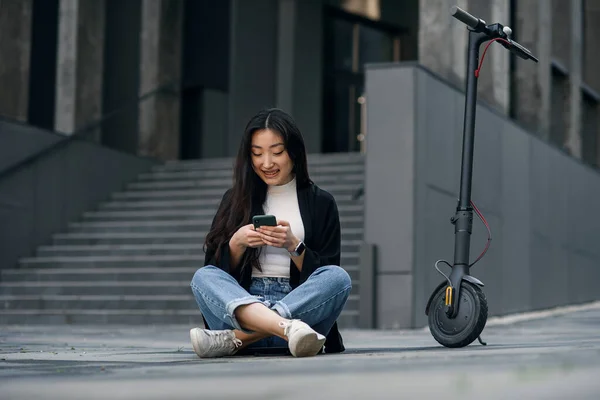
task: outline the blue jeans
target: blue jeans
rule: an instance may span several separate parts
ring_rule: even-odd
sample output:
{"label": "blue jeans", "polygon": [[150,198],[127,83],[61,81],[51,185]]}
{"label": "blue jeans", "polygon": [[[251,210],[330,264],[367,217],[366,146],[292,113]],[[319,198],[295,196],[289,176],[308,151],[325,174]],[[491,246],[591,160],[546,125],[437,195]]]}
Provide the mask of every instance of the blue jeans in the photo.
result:
{"label": "blue jeans", "polygon": [[[287,278],[253,278],[248,292],[230,275],[215,266],[204,266],[196,272],[191,282],[192,292],[209,328],[213,330],[236,329],[249,333],[251,332],[241,327],[235,316],[235,309],[240,306],[260,302],[286,319],[300,319],[322,334],[327,335],[343,309],[351,289],[351,278],[343,268],[336,266],[326,266],[318,268],[304,283],[292,290]],[[252,347],[279,347],[287,346],[286,342],[278,337],[269,337],[253,344]]]}

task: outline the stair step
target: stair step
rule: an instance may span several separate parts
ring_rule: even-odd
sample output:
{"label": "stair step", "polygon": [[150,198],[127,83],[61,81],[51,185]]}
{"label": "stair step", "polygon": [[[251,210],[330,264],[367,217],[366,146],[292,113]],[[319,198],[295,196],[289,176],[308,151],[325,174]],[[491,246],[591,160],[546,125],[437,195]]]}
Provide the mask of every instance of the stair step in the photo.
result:
{"label": "stair step", "polygon": [[[116,200],[129,199],[175,199],[179,200],[188,199],[200,199],[205,200],[217,197],[221,199],[225,191],[225,187],[216,189],[191,189],[169,190],[133,190],[122,192],[117,192],[112,195],[112,199]],[[341,195],[345,195],[349,197],[355,194],[361,185],[357,184],[333,184],[328,187],[323,188],[336,198]]]}
{"label": "stair step", "polygon": [[126,210],[169,209],[197,209],[207,207],[209,207],[216,210],[221,201],[221,197],[214,197],[211,199],[175,200],[127,200],[106,202],[99,205],[99,210]]}
{"label": "stair step", "polygon": [[[203,264],[186,267],[172,267],[168,268],[152,267],[142,267],[114,268],[110,267],[74,268],[20,268],[1,270],[0,275],[2,284],[29,284],[34,283],[42,285],[46,284],[57,285],[83,282],[93,284],[97,282],[117,282],[124,285],[135,284],[140,281],[151,282],[190,282],[196,270],[202,266]],[[354,286],[358,285],[359,273],[359,266],[345,266],[345,269],[355,281]]]}
{"label": "stair step", "polygon": [[[307,161],[308,165],[320,166],[325,165],[333,165],[355,163],[364,163],[364,155],[358,152],[350,152],[346,153],[313,153],[307,154]],[[177,160],[167,161],[160,165],[155,166],[155,168],[186,168],[190,166],[211,167],[215,168],[220,167],[233,166],[235,161],[235,157],[214,157],[216,158],[211,158],[184,160]]]}
{"label": "stair step", "polygon": [[10,309],[61,309],[69,310],[80,309],[142,309],[146,308],[153,309],[187,309],[191,308],[196,304],[190,289],[189,295],[165,295],[161,294],[143,295],[44,295],[28,295],[18,296],[4,295],[0,296],[0,304],[4,304],[4,307]]}
{"label": "stair step", "polygon": [[197,208],[188,210],[174,209],[129,210],[101,211],[97,211],[85,212],[82,217],[86,220],[90,220],[94,221],[99,220],[115,220],[128,219],[132,220],[139,219],[144,219],[185,218],[197,217],[213,218],[216,212],[217,207],[215,206],[210,208]]}
{"label": "stair step", "polygon": [[[204,255],[203,246],[203,242],[199,241],[195,243],[142,244],[104,245],[66,245],[40,246],[37,250],[36,256],[74,255],[77,256],[97,256],[106,254],[117,255],[144,255],[165,254],[182,255],[186,254]],[[357,252],[361,242],[356,240],[350,241],[342,241],[341,248],[342,254],[349,252]]]}
{"label": "stair step", "polygon": [[[65,324],[78,324],[129,325],[178,324],[185,325],[185,330],[192,326],[203,326],[202,317],[198,309],[192,307],[185,309],[136,309],[132,310],[122,309],[113,310],[103,309],[74,310],[54,309],[40,309],[0,310],[0,325],[19,324],[37,324],[42,325]],[[338,325],[343,329],[347,327],[356,327],[358,315],[357,310],[343,310],[338,320]]]}
{"label": "stair step", "polygon": [[79,309],[10,309],[0,310],[0,324],[38,324],[42,325],[63,324],[123,324],[130,325],[147,324],[176,324],[202,326],[202,317],[198,309],[190,307],[183,309],[136,309],[132,310],[122,309],[115,310],[103,309],[89,309],[85,310]]}
{"label": "stair step", "polygon": [[[346,152],[342,153],[307,153],[307,159],[309,164],[327,164],[345,162],[358,162],[364,160],[364,155],[359,152]],[[173,164],[177,165],[204,164],[216,165],[220,163],[233,163],[235,159],[234,157],[215,157],[213,158],[194,159],[186,160],[179,160],[167,161],[162,165],[169,166]]]}
{"label": "stair step", "polygon": [[[91,221],[71,223],[68,226],[70,232],[144,232],[148,231],[161,232],[209,231],[212,223],[212,217],[210,218],[201,218],[158,220],[150,219],[124,220],[100,221]],[[341,228],[358,228],[363,226],[363,215],[356,215],[347,217],[340,217]]]}
{"label": "stair step", "polygon": [[[226,158],[224,159],[180,160],[171,162],[167,162],[161,165],[157,165],[153,167],[152,171],[169,171],[202,170],[208,171],[211,170],[227,170],[231,171],[234,167],[235,160],[232,158]],[[330,158],[331,154],[326,157],[307,157],[307,162],[309,170],[319,170],[334,167],[344,167],[359,166],[364,168],[364,158],[361,154],[354,157],[341,156],[338,158]]]}
{"label": "stair step", "polygon": [[[3,295],[0,296],[0,304],[3,304],[5,309],[17,310],[20,309],[38,309],[42,310],[51,309],[77,310],[98,309],[190,309],[197,305],[190,288],[188,295],[165,295],[161,294],[143,295],[39,295],[25,295],[21,296]],[[358,309],[358,297],[351,295],[348,299],[346,306],[350,309]]]}
{"label": "stair step", "polygon": [[[150,190],[173,189],[198,188],[208,189],[209,188],[219,188],[224,191],[232,186],[231,179],[225,178],[191,178],[178,176],[171,172],[166,177],[164,172],[163,175],[150,175],[136,182],[131,183],[127,185],[127,189],[132,190]],[[341,175],[331,175],[319,177],[315,182],[318,186],[323,187],[327,185],[343,183],[355,185],[362,185],[364,181],[364,175],[355,173],[351,174],[346,173]]]}
{"label": "stair step", "polygon": [[137,281],[141,280],[148,281],[191,281],[194,273],[200,267],[197,265],[186,267],[173,267],[169,268],[153,267],[143,267],[115,268],[107,267],[97,268],[21,268],[0,270],[1,281],[6,283],[13,282],[27,283],[30,282],[76,282],[81,281],[85,282],[108,281]]}
{"label": "stair step", "polygon": [[[0,311],[0,324],[43,324],[62,323],[85,324],[184,324],[188,326],[202,326],[202,319],[189,285],[195,271],[204,264],[204,240],[223,195],[232,184],[233,158],[205,160],[176,161],[154,166],[150,172],[143,173],[123,191],[114,194],[94,210],[83,213],[81,219],[69,224],[69,231],[52,235],[52,245],[38,247],[35,257],[21,258],[19,268],[0,270],[0,300],[4,306]],[[314,182],[335,197],[338,206],[342,228],[342,265],[352,277],[353,288],[349,301],[337,322],[341,329],[358,327],[360,291],[359,284],[360,273],[359,252],[364,230],[364,199],[356,196],[364,184],[364,157],[361,153],[343,154],[308,155],[309,173]]]}
{"label": "stair step", "polygon": [[109,244],[132,243],[154,244],[171,243],[203,243],[206,235],[206,231],[190,231],[186,232],[130,232],[96,233],[82,232],[61,233],[53,235],[53,242],[58,245],[65,244]]}
{"label": "stair step", "polygon": [[[90,295],[99,296],[148,295],[148,293],[160,293],[160,295],[188,295],[191,293],[190,284],[193,274],[188,274],[187,279],[176,281],[164,281],[160,280],[154,281],[150,280],[144,281],[137,280],[133,281],[66,281],[30,282],[4,282],[0,284],[0,299],[4,296],[83,296]],[[138,274],[138,279],[147,279],[144,275]]]}
{"label": "stair step", "polygon": [[[230,168],[214,169],[206,169],[202,168],[196,169],[171,170],[167,169],[156,169],[150,172],[143,173],[139,175],[137,180],[141,182],[158,181],[196,179],[201,179],[218,180],[231,186],[233,179],[233,171],[231,167]],[[316,184],[320,186],[337,177],[358,176],[364,176],[364,165],[347,165],[349,166],[337,165],[339,166],[319,167],[309,167],[309,176]]]}
{"label": "stair step", "polygon": [[203,242],[198,242],[194,243],[144,244],[105,245],[64,245],[44,246],[38,247],[36,255],[40,257],[57,256],[101,256],[106,254],[124,256],[131,255],[135,256],[166,255],[204,255],[203,246]]}
{"label": "stair step", "polygon": [[[22,268],[45,268],[78,267],[82,268],[99,267],[110,267],[114,268],[127,267],[163,267],[167,268],[172,267],[199,267],[204,264],[204,255],[151,255],[133,256],[111,255],[106,255],[102,256],[78,256],[44,257],[22,258],[19,263]],[[358,253],[346,253],[341,256],[341,262],[342,266],[358,265]]]}
{"label": "stair step", "polygon": [[[86,220],[113,220],[128,219],[132,220],[139,219],[155,219],[178,218],[206,217],[212,219],[216,212],[217,206],[209,208],[198,208],[190,210],[172,209],[131,210],[107,211],[101,211],[85,212],[83,215]],[[351,216],[362,216],[364,213],[364,207],[361,205],[344,205],[338,207],[340,217]]]}
{"label": "stair step", "polygon": [[[208,231],[190,231],[188,232],[115,232],[109,233],[105,232],[101,233],[77,232],[57,234],[53,235],[53,244],[58,245],[114,245],[137,244],[147,244],[151,243],[156,244],[193,243],[204,243],[205,236]],[[363,236],[363,228],[348,228],[342,230],[341,240],[362,240]]]}
{"label": "stair step", "polygon": [[[170,168],[162,166],[156,166],[149,172],[144,174],[157,174],[153,176],[162,179],[174,176],[171,174],[179,174],[177,176],[181,176],[197,178],[222,178],[231,181],[233,177],[233,166],[229,165],[217,166],[191,165],[184,168]],[[308,172],[311,179],[316,181],[319,177],[323,177],[333,175],[356,173],[364,173],[365,168],[363,163],[347,163],[349,164],[313,165],[308,167]],[[147,177],[150,175],[143,175],[139,174],[143,177]]]}
{"label": "stair step", "polygon": [[[220,196],[215,196],[209,199],[173,200],[169,199],[163,200],[132,200],[112,201],[104,203],[99,206],[99,210],[146,210],[175,209],[179,210],[190,209],[210,208],[216,210],[221,201],[223,192]],[[335,196],[338,207],[358,205],[363,205],[362,199],[354,199],[351,195]]]}

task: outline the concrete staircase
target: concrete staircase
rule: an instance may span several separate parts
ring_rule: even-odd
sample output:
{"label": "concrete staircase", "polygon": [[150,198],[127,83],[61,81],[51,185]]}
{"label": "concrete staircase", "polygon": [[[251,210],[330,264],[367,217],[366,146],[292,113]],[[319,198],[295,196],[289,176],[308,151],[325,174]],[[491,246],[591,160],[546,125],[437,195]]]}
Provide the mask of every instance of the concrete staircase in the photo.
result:
{"label": "concrete staircase", "polygon": [[[201,324],[201,316],[188,286],[193,274],[204,262],[203,242],[223,193],[231,184],[232,159],[171,162],[154,168],[151,172],[142,174],[122,192],[113,194],[111,200],[100,205],[96,211],[85,212],[80,221],[69,224],[67,232],[55,234],[50,245],[38,247],[35,257],[21,259],[18,268],[0,270],[0,324],[58,323],[173,324]],[[363,198],[354,199],[353,195],[363,184],[364,161],[360,154],[309,155],[309,170],[312,178],[318,185],[332,193],[338,202],[342,228],[342,265],[354,279],[354,289],[339,322],[342,327],[356,327],[358,323],[359,296],[358,277],[358,253],[363,234]]]}

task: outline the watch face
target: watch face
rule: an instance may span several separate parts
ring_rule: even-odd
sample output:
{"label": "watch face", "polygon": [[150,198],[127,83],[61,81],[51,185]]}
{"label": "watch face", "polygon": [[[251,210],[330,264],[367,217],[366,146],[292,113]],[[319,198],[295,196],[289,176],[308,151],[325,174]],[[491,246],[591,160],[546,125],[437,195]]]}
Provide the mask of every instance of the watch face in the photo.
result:
{"label": "watch face", "polygon": [[299,256],[300,255],[304,252],[305,248],[305,246],[303,242],[300,242],[296,249],[294,253],[295,253]]}

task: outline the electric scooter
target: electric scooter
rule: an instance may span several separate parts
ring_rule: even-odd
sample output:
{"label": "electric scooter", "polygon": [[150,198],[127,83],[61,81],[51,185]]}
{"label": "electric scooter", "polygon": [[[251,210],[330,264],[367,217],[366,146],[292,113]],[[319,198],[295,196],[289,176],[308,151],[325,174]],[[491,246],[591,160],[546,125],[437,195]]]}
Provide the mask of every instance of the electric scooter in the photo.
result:
{"label": "electric scooter", "polygon": [[[480,336],[487,322],[488,310],[487,300],[481,288],[485,285],[478,279],[470,275],[470,268],[483,257],[489,248],[491,240],[491,233],[489,225],[477,207],[471,200],[471,193],[477,87],[480,68],[489,45],[497,41],[517,56],[525,60],[530,59],[537,63],[538,61],[529,50],[509,38],[512,32],[510,28],[497,23],[486,25],[485,21],[471,15],[457,6],[453,6],[451,10],[452,16],[468,26],[468,57],[466,79],[466,95],[464,117],[460,188],[458,203],[455,214],[450,220],[455,227],[454,261],[452,265],[447,260],[438,260],[435,264],[435,268],[446,279],[433,292],[427,303],[425,313],[428,317],[428,323],[431,334],[437,342],[446,347],[457,348],[467,346],[477,338],[481,344],[485,345]],[[488,240],[484,250],[473,263],[469,263],[470,245],[474,210],[488,230]],[[449,277],[437,267],[441,262],[452,268]],[[479,63],[479,48],[484,42],[489,42],[485,48],[481,61]]]}

